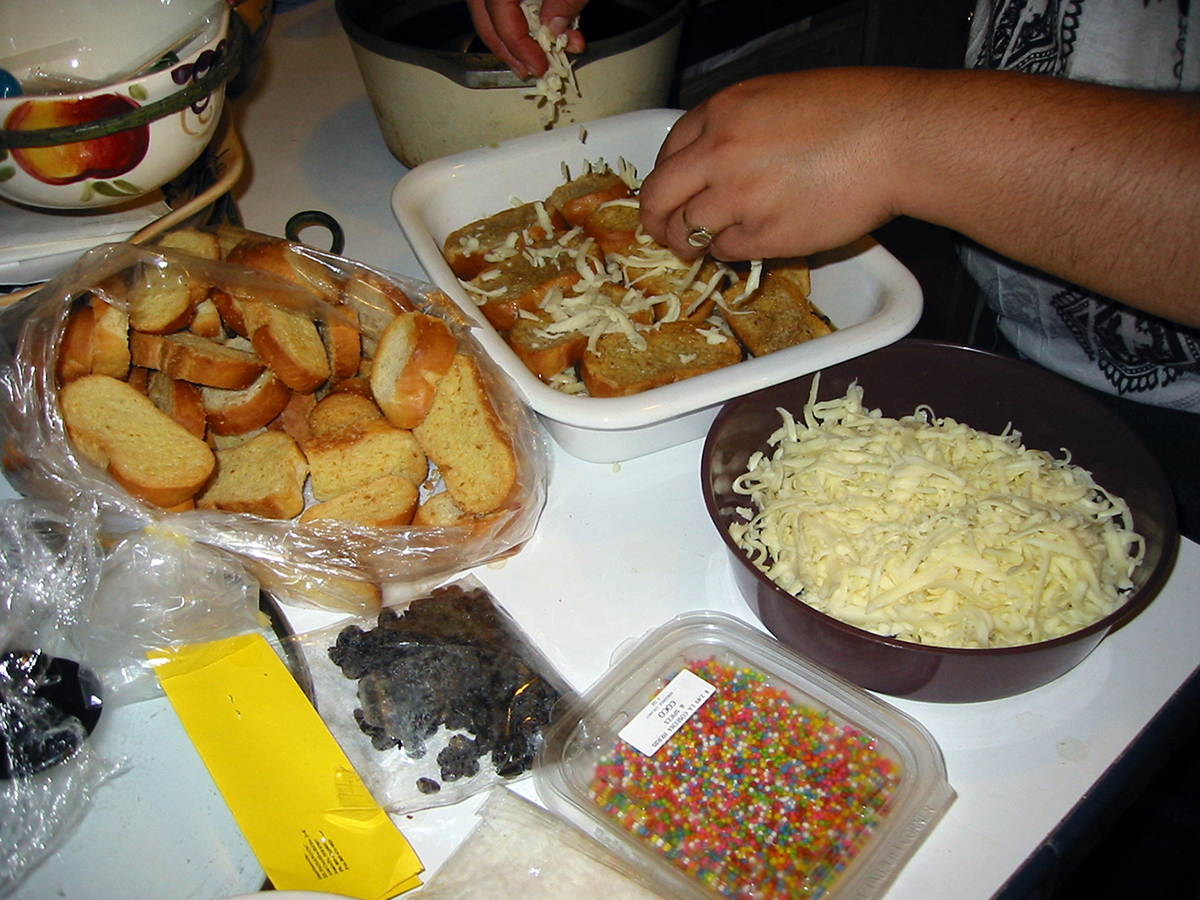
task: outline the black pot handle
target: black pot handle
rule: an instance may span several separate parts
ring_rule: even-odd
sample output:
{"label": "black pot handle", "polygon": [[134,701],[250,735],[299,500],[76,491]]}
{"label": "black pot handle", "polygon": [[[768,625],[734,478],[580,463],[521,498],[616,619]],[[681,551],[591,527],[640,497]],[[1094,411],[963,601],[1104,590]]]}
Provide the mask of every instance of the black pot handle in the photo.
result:
{"label": "black pot handle", "polygon": [[307,210],[296,213],[287,220],[285,227],[285,235],[288,240],[298,243],[303,243],[299,233],[307,227],[314,226],[325,228],[331,234],[331,244],[328,252],[334,255],[341,255],[345,244],[344,231],[336,219],[330,214],[317,210]]}

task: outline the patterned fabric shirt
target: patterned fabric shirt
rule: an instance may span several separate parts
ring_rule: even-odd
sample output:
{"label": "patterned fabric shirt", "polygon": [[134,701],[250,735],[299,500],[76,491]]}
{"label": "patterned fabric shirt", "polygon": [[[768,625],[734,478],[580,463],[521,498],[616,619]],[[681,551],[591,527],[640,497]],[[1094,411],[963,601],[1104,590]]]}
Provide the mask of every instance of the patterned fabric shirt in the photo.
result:
{"label": "patterned fabric shirt", "polygon": [[[1150,315],[1022,266],[969,243],[962,250],[963,260],[999,319],[999,330],[1020,352],[1048,368],[1097,389],[1143,402],[1200,413],[1200,331]],[[1189,35],[1188,0],[978,0],[969,40],[967,63],[969,67],[1013,70],[1132,87],[1190,91],[1200,90],[1200,21]]]}

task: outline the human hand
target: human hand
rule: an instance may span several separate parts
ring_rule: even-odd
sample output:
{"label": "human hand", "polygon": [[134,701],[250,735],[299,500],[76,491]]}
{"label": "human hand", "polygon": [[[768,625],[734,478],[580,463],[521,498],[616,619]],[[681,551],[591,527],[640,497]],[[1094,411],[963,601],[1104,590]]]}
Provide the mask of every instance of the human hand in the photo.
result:
{"label": "human hand", "polygon": [[[864,68],[819,70],[751,79],[720,92],[681,117],[664,142],[654,170],[646,176],[640,192],[643,227],[648,234],[687,260],[707,251],[722,260],[737,260],[805,255],[847,244],[893,218],[897,211],[894,205],[890,113],[897,110],[892,73]],[[707,247],[688,244],[689,231],[702,226],[716,236]]]}
{"label": "human hand", "polygon": [[[467,0],[477,32],[487,46],[520,77],[527,78],[531,75],[542,76],[549,66],[545,53],[529,33],[529,27],[519,0]],[[579,53],[585,49],[584,36],[572,24],[589,0],[543,0],[540,21],[548,26],[555,36],[566,33],[568,37],[566,48],[568,52]]]}

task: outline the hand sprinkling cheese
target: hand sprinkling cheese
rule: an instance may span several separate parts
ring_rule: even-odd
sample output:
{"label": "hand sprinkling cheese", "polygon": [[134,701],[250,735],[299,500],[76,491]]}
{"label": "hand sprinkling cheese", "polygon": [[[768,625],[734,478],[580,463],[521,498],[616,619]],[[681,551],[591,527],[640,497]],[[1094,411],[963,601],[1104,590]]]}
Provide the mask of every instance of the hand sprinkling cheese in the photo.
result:
{"label": "hand sprinkling cheese", "polygon": [[816,377],[800,423],[782,409],[783,426],[771,436],[772,455],[755,454],[733,488],[750,499],[753,507],[738,510],[747,522],[730,526],[730,534],[756,566],[783,588],[819,610],[863,629],[916,643],[966,648],[1017,646],[1058,637],[1083,628],[1116,609],[1132,586],[1130,577],[1145,552],[1126,503],[1098,486],[1085,469],[1022,445],[1020,434],[1010,428],[1000,435],[983,433],[924,408],[898,420],[864,408],[862,388],[853,383],[844,397],[818,403]]}
{"label": "hand sprinkling cheese", "polygon": [[566,33],[555,37],[547,26],[540,22],[541,0],[523,0],[521,7],[529,27],[530,33],[546,55],[548,67],[544,75],[540,76],[526,96],[536,102],[540,109],[543,128],[550,128],[558,121],[565,107],[578,100],[581,96],[572,64],[566,53],[567,37]]}

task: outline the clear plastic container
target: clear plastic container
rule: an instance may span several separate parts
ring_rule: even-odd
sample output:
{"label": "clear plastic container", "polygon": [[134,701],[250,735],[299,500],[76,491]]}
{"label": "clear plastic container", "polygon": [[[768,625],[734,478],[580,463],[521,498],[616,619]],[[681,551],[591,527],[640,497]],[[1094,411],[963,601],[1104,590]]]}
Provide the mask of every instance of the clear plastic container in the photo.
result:
{"label": "clear plastic container", "polygon": [[722,898],[874,898],[881,893],[954,799],[939,748],[921,725],[883,701],[801,658],[775,639],[728,615],[704,612],[681,615],[645,636],[549,728],[534,778],[541,801],[638,866],[670,896],[711,900]]}

